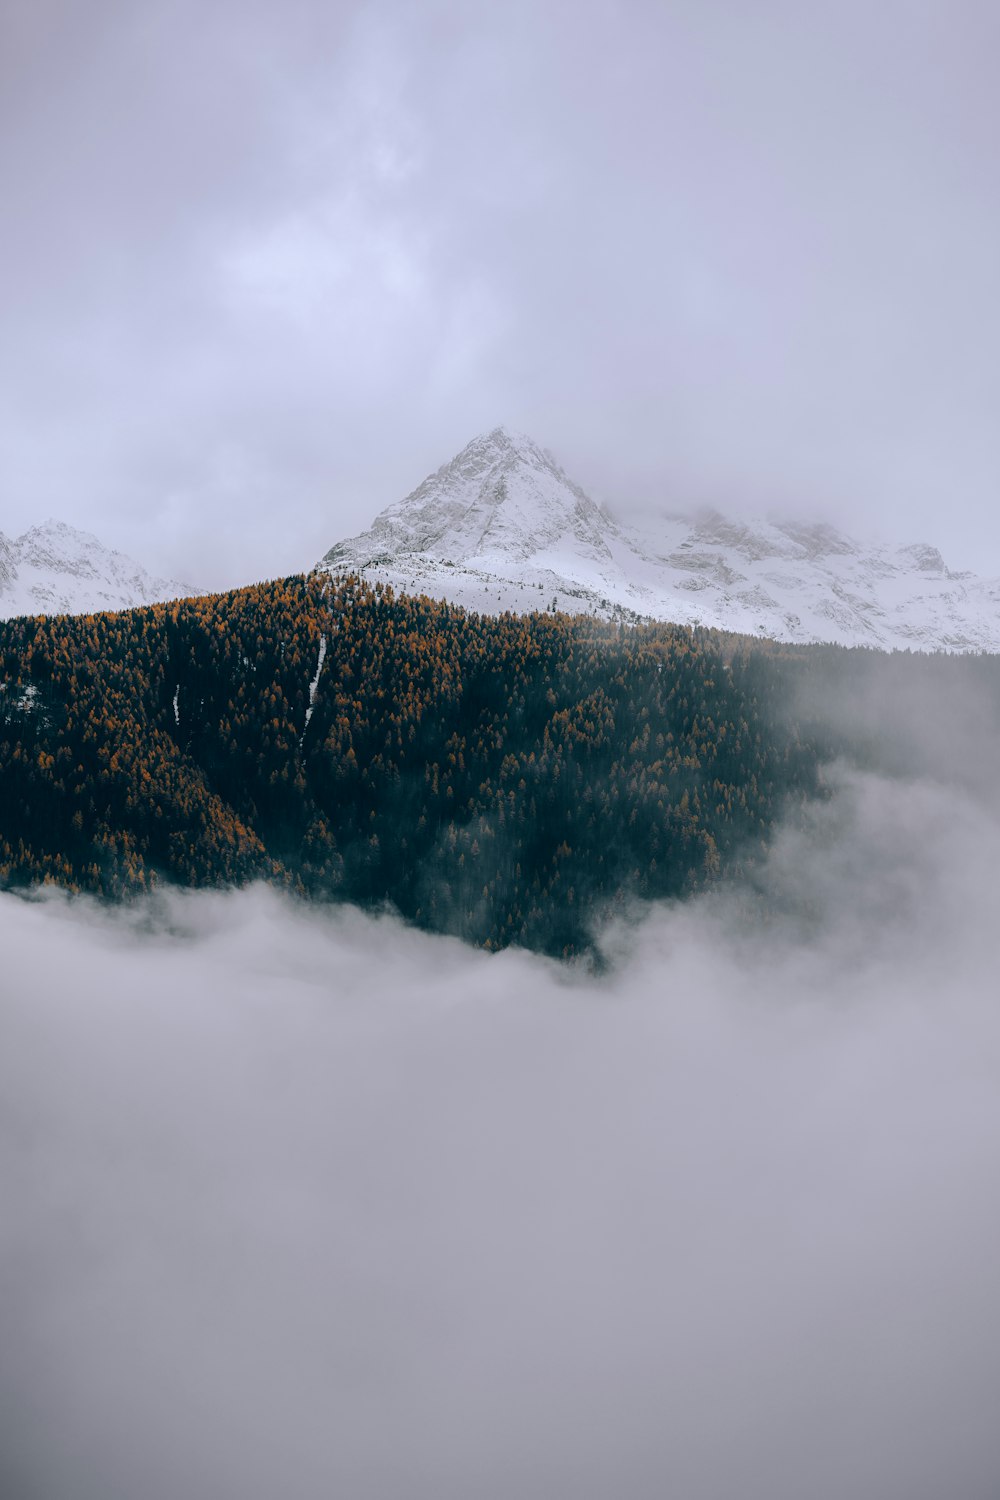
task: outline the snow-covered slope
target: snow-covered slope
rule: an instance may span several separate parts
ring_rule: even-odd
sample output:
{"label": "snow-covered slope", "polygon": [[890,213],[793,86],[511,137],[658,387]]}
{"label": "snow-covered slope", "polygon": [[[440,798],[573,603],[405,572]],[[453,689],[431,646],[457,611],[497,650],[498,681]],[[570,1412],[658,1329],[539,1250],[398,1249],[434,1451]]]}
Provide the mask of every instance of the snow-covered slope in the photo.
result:
{"label": "snow-covered slope", "polygon": [[477,438],[406,498],[380,513],[369,531],[332,548],[318,566],[336,572],[354,571],[407,592],[421,592],[482,611],[526,610],[551,607],[608,617],[651,618],[708,625],[792,641],[823,641],[909,649],[1000,650],[1000,582],[949,571],[938,551],[929,544],[865,547],[830,526],[774,520],[735,521],[714,512],[693,516],[668,515],[640,526],[626,526],[589,498],[533,440],[502,427]]}
{"label": "snow-covered slope", "polygon": [[12,540],[0,535],[0,619],[25,614],[79,613],[123,609],[192,594],[197,590],[177,581],[153,577],[133,559],[103,546],[95,536],[51,520]]}

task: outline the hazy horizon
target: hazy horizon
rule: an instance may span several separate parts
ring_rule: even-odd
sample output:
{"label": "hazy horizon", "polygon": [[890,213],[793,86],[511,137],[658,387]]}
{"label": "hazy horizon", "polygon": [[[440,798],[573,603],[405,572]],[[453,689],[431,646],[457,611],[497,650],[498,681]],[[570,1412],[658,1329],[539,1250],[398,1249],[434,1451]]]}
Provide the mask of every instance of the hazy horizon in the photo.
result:
{"label": "hazy horizon", "polygon": [[[780,523],[801,521],[832,525],[829,516],[798,511],[795,507],[764,505],[754,514],[741,507],[725,509],[706,500],[700,504],[660,503],[630,504],[591,492],[579,476],[569,472],[566,477],[592,496],[615,520],[655,533],[657,520],[670,521],[680,517],[697,521],[718,514],[752,522],[756,520]],[[197,561],[175,580],[207,593],[248,584],[286,572],[309,572],[336,543],[349,539],[347,532],[336,537],[317,554],[285,568],[251,574],[237,572],[235,562],[226,560],[220,543],[209,580],[200,576]],[[862,545],[900,547],[923,543],[935,546],[934,536],[888,531],[875,520],[859,520],[850,526],[842,522],[836,527]],[[22,535],[34,527],[63,522],[94,536],[109,550],[124,551],[105,536],[96,534],[83,517],[67,522],[65,516],[49,515],[35,518]],[[983,566],[983,558],[973,548],[971,564],[967,553],[945,556],[945,563],[953,572],[968,571],[982,578],[991,576]],[[468,443],[410,486],[406,494],[412,493],[478,438],[490,435],[491,428],[471,436]],[[380,513],[406,496],[391,497],[356,528],[359,535],[365,532]],[[534,436],[501,423],[494,426],[504,428],[513,435],[537,441]],[[134,560],[150,572],[157,572],[146,557],[132,553]],[[539,442],[560,467],[566,472],[558,454]],[[8,540],[19,540],[19,532],[8,533]]]}

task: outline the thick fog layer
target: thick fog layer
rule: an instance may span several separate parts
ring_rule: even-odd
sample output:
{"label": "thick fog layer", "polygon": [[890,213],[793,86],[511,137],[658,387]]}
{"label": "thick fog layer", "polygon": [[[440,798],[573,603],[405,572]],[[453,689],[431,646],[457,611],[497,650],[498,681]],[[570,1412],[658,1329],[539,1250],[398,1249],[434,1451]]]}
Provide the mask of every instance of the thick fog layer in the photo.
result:
{"label": "thick fog layer", "polygon": [[305,912],[264,891],[170,898],[157,910],[103,918],[88,904],[1,898],[0,1181],[0,1490],[42,1500],[259,1500],[325,1497],[725,1497],[991,1500],[999,1491],[1000,1019],[995,984],[1000,828],[982,804],[935,784],[843,776],[833,799],[780,838],[764,879],[769,917],[743,894],[656,913],[604,936],[610,967],[597,977],[512,952],[493,958],[349,911]]}

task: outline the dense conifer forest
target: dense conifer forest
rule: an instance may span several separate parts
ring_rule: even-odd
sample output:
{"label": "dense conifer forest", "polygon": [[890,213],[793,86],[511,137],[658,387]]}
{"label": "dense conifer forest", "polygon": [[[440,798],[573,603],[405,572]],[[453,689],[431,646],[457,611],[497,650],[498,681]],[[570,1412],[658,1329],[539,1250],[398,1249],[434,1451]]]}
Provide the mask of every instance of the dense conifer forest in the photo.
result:
{"label": "dense conifer forest", "polygon": [[874,719],[830,715],[830,701],[882,704],[885,673],[902,682],[962,679],[997,702],[996,659],[895,658],[838,648],[790,648],[709,631],[661,625],[628,628],[554,614],[483,616],[346,579],[312,575],[115,614],[26,618],[0,623],[0,887],[49,882],[119,900],[167,881],[202,887],[266,879],[310,897],[395,907],[409,921],[495,949],[514,943],[562,956],[586,949],[596,921],[634,898],[680,897],[758,861],[781,809],[822,792],[822,763],[833,754],[882,755]]}

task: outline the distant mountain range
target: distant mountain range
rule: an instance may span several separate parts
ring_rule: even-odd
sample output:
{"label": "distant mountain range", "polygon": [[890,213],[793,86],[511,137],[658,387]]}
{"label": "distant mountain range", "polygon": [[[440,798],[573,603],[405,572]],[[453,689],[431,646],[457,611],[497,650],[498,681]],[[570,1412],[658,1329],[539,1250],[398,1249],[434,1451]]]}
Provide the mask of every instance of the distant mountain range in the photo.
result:
{"label": "distant mountain range", "polygon": [[123,609],[195,594],[198,590],[182,582],[154,577],[132,558],[104,546],[95,536],[52,519],[12,540],[0,533],[0,619],[27,614],[74,614]]}
{"label": "distant mountain range", "polygon": [[794,642],[828,642],[890,649],[1000,651],[1000,581],[949,571],[939,551],[929,543],[867,547],[828,525],[768,519],[738,521],[714,512],[664,516],[640,526],[624,524],[592,500],[534,440],[502,426],[478,437],[404,499],[382,511],[368,531],[331,548],[318,565],[334,573],[353,572],[403,591],[423,593],[487,613],[550,608],[627,620],[652,619],[710,626]]}
{"label": "distant mountain range", "polygon": [[[335,574],[349,573],[490,614],[552,609],[626,621],[654,620],[707,626],[791,642],[828,642],[893,649],[1000,652],[1000,580],[950,570],[936,547],[924,541],[897,546],[866,546],[832,526],[771,518],[739,521],[716,512],[664,515],[636,525],[618,519],[567,476],[552,455],[527,436],[500,427],[478,437],[406,497],[380,513],[367,532],[333,546],[316,566]],[[0,617],[126,609],[199,592],[188,583],[153,576],[135,560],[106,547],[94,535],[51,520],[11,540],[0,533]]]}

